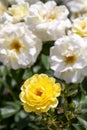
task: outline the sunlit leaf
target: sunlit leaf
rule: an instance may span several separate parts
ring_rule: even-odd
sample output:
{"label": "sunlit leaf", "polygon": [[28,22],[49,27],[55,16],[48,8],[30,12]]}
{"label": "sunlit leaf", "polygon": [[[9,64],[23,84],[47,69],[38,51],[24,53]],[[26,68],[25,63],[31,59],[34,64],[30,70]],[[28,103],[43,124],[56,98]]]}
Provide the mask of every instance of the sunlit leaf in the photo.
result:
{"label": "sunlit leaf", "polygon": [[84,128],[87,129],[87,121],[83,119],[80,117],[77,118]]}
{"label": "sunlit leaf", "polygon": [[19,111],[20,107],[17,103],[13,103],[10,102],[6,103],[6,105],[4,107],[0,108],[1,117],[3,118],[7,118],[13,115]]}

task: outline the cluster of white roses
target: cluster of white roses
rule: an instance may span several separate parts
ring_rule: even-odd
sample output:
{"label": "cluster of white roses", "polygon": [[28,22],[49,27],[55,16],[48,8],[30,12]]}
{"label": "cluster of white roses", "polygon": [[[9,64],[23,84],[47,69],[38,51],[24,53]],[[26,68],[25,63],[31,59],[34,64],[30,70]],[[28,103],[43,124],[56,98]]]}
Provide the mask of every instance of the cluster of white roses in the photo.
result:
{"label": "cluster of white roses", "polygon": [[[50,49],[50,68],[55,71],[54,72],[54,76],[56,76],[56,77],[64,80],[68,83],[72,82],[73,83],[82,82],[82,81],[87,74],[87,59],[86,61],[87,55],[87,16],[81,16],[76,19],[72,21],[68,18],[69,12],[68,8],[64,5],[60,5],[58,6],[56,2],[52,0],[53,1],[48,1],[44,3],[39,0],[9,0],[5,2],[2,1],[0,1],[0,61],[5,65],[10,68],[15,69],[30,67],[36,62],[37,58],[40,53],[42,49],[42,47],[43,41],[47,42],[48,41],[54,41],[54,45]],[[68,1],[66,1],[66,5],[68,5]]]}
{"label": "cluster of white roses", "polygon": [[[87,17],[86,10],[84,11],[87,5],[87,0],[64,0],[65,4],[69,9],[71,12],[70,18],[71,20],[71,28],[67,31],[67,35],[64,36],[64,35],[56,40],[54,45],[51,49],[50,56],[51,65],[51,69],[53,69],[55,73],[53,74],[58,78],[64,79],[67,83],[73,82],[71,83],[77,83],[82,82],[82,81],[87,74],[87,59],[86,61],[87,55]],[[79,15],[76,15],[77,14]]]}

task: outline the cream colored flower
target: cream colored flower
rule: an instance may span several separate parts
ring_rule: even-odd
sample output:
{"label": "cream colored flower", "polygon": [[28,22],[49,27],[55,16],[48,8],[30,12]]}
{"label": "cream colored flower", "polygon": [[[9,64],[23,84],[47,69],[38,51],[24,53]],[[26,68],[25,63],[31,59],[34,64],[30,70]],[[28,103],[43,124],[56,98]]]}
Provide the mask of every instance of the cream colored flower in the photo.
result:
{"label": "cream colored flower", "polygon": [[73,32],[83,37],[87,37],[87,15],[82,16],[84,17],[78,17],[77,19],[73,20],[72,29]]}
{"label": "cream colored flower", "polygon": [[33,112],[38,113],[46,112],[51,108],[53,108],[57,106],[58,102],[57,97],[60,96],[61,88],[60,84],[59,83],[55,83],[55,79],[51,77],[49,77],[45,74],[35,74],[34,76],[30,78],[25,81],[21,88],[20,99],[22,101],[25,111],[29,112]]}
{"label": "cream colored flower", "polygon": [[24,2],[25,3],[19,3],[21,4],[12,5],[11,8],[10,6],[6,12],[3,13],[5,14],[0,15],[0,24],[4,24],[11,23],[15,24],[19,22],[24,22],[26,17],[29,15],[29,4]]}
{"label": "cream colored flower", "polygon": [[12,16],[14,24],[16,22],[24,21],[24,18],[28,16],[29,14],[29,7],[28,3],[21,3],[19,4],[13,5],[9,8],[8,9],[8,13]]}
{"label": "cream colored flower", "polygon": [[30,6],[30,13],[26,20],[26,22],[31,30],[39,37],[44,41],[55,40],[59,37],[65,34],[65,29],[70,27],[71,25],[71,23],[67,17],[67,16],[69,13],[68,9],[64,6],[58,6],[57,7],[56,2],[52,1],[49,1],[45,3],[39,2],[37,2],[37,3]]}
{"label": "cream colored flower", "polygon": [[87,65],[87,59],[86,61],[87,55],[87,46],[83,39],[78,35],[73,34],[69,36],[65,36],[61,38],[56,41],[54,46],[51,48],[50,55],[50,59],[51,69],[54,70],[54,74],[56,77],[64,80],[68,83],[72,82],[73,83],[83,82],[81,81],[83,80],[85,76],[83,75],[85,75],[83,71]]}
{"label": "cream colored flower", "polygon": [[40,39],[35,36],[32,32],[28,30],[26,25],[22,23],[20,24],[9,24],[3,25],[2,29],[0,31],[0,61],[5,65],[10,68],[16,69],[30,67],[34,64],[36,60],[38,55],[40,52],[42,47],[42,43]]}

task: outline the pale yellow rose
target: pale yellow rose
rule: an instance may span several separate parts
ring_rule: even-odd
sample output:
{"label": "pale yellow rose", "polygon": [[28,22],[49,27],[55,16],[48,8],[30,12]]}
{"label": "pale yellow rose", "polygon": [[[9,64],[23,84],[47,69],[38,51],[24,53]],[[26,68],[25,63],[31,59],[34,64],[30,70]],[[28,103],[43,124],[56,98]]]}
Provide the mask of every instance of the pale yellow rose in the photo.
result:
{"label": "pale yellow rose", "polygon": [[25,16],[26,18],[29,14],[29,5],[26,3],[20,3],[22,4],[12,5],[8,10],[8,12],[11,16],[12,14],[13,21],[15,22],[19,22],[25,19]]}
{"label": "pale yellow rose", "polygon": [[51,108],[55,108],[57,106],[58,102],[57,97],[60,96],[61,91],[61,87],[59,83],[55,83],[55,79],[51,77],[49,77],[45,74],[35,74],[34,76],[30,78],[25,81],[21,88],[20,99],[22,101],[25,111],[29,112],[33,112],[38,113],[46,112]]}
{"label": "pale yellow rose", "polygon": [[80,17],[76,18],[78,19],[73,20],[72,31],[77,34],[83,37],[87,37],[87,14],[86,16]]}

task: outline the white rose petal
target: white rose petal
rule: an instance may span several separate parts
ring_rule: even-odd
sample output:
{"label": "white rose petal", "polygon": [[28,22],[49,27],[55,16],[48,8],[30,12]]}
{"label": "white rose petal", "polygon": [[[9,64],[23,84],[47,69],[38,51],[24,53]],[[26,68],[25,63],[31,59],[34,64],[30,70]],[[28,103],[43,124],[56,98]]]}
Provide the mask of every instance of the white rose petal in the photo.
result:
{"label": "white rose petal", "polygon": [[3,27],[3,24],[11,23],[15,23],[13,21],[13,17],[6,12],[2,15],[0,15],[0,25],[1,23],[0,27],[2,25]]}

